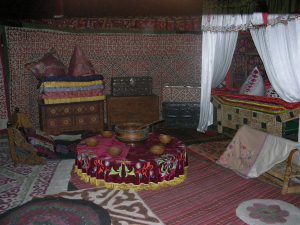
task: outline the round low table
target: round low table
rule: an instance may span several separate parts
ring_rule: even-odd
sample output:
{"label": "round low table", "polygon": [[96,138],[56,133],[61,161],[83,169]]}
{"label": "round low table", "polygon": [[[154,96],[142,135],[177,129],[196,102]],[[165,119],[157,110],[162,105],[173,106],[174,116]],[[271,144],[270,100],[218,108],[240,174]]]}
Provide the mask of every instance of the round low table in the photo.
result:
{"label": "round low table", "polygon": [[[99,136],[94,137],[98,139],[98,145],[94,147],[89,147],[85,145],[77,145],[76,150],[77,155],[75,169],[76,173],[86,182],[88,182],[97,186],[103,185],[107,188],[113,188],[122,190],[127,189],[139,190],[148,189],[156,189],[167,186],[179,184],[185,179],[188,165],[186,150],[186,147],[182,141],[173,137],[170,143],[165,145],[165,150],[163,155],[153,155],[149,150],[152,146],[160,143],[159,138],[159,134],[151,133],[149,137],[143,144],[136,146],[130,146],[117,140],[115,136],[111,138],[104,138],[99,135]],[[107,149],[112,146],[119,146],[122,150],[121,156],[113,157],[107,153]]]}

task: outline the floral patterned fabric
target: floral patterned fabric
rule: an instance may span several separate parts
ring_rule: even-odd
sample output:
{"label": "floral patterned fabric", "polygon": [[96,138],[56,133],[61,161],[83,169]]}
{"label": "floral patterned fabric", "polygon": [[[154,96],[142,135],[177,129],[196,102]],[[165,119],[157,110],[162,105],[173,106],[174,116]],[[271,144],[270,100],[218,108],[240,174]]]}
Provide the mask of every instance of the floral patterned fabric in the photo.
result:
{"label": "floral patterned fabric", "polygon": [[257,219],[268,224],[279,223],[284,223],[288,220],[285,219],[285,217],[289,216],[289,212],[285,210],[283,210],[277,205],[268,205],[264,204],[254,203],[253,206],[246,207],[248,208],[246,209],[250,212],[249,216],[252,218]]}
{"label": "floral patterned fabric", "polygon": [[[225,151],[217,162],[218,163],[223,166],[231,169],[241,175],[247,177],[252,178],[257,177],[269,170],[277,164],[282,162],[287,159],[288,156],[292,150],[300,147],[299,143],[287,139],[272,135],[266,133],[252,128],[248,126],[244,125],[237,132]],[[295,163],[300,165],[300,158],[296,158],[294,162]]]}
{"label": "floral patterned fabric", "polygon": [[97,151],[85,153],[82,151],[84,150],[82,146],[78,146],[77,151],[77,156],[75,164],[76,165],[78,174],[84,174],[87,181],[92,182],[94,180],[96,185],[101,181],[107,184],[111,183],[116,185],[111,185],[114,187],[120,188],[119,184],[124,184],[123,189],[128,189],[132,188],[136,190],[140,188],[143,189],[143,188],[147,189],[147,185],[164,183],[165,184],[185,175],[185,169],[188,164],[186,152],[186,147],[183,142],[173,137],[171,142],[165,146],[165,152],[161,155],[155,155],[149,152],[150,147],[160,143],[159,141],[158,134],[151,134],[144,144],[134,147],[130,147],[127,155],[122,157],[124,159],[118,158],[110,157],[102,153],[97,156]]}
{"label": "floral patterned fabric", "polygon": [[242,126],[236,134],[232,140],[227,147],[225,151],[217,162],[218,163],[223,166],[231,169],[235,171],[244,176],[248,176],[248,174],[255,162],[257,157],[261,150],[267,135],[266,133],[256,130],[246,126]]}
{"label": "floral patterned fabric", "polygon": [[240,203],[236,210],[236,215],[247,224],[263,225],[272,224],[277,224],[294,225],[299,224],[300,218],[300,210],[295,206],[287,202],[279,200],[271,199],[253,199]]}

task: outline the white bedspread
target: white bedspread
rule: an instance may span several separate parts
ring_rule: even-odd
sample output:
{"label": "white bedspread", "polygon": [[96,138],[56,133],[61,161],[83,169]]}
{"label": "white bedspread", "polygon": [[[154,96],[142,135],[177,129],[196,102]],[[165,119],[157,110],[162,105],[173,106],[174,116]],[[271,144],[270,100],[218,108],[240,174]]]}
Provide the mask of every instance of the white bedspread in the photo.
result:
{"label": "white bedspread", "polygon": [[[230,143],[227,147],[225,152],[221,156],[217,163],[221,165],[231,169],[242,175],[250,178],[257,177],[269,170],[276,164],[286,160],[291,150],[300,147],[300,143],[291,141],[283,138],[268,134],[264,132],[256,130],[245,125],[239,129],[234,137]],[[300,153],[298,153],[296,157],[295,163],[300,164]]]}

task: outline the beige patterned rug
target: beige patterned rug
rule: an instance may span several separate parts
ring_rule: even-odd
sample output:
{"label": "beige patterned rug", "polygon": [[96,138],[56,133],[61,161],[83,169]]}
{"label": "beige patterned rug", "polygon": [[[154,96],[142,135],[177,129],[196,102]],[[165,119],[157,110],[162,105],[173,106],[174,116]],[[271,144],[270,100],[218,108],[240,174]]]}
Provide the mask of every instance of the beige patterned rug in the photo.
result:
{"label": "beige patterned rug", "polygon": [[136,192],[130,191],[109,190],[101,187],[96,187],[98,188],[87,189],[69,192],[63,192],[54,196],[64,197],[70,199],[82,199],[87,200],[99,205],[108,211],[111,217],[112,225],[121,225],[125,224],[136,225],[159,225],[164,224],[151,210]]}
{"label": "beige patterned rug", "polygon": [[215,162],[218,160],[225,150],[228,144],[230,143],[231,139],[227,138],[227,139],[216,141],[200,143],[201,144],[193,144],[188,146],[189,149],[194,152],[200,155],[213,162]]}

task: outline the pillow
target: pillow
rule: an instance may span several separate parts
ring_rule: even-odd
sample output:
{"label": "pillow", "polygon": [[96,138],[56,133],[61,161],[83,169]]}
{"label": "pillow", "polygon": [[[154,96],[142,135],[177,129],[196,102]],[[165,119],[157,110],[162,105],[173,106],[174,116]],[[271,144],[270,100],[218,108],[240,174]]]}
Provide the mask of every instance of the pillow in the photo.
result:
{"label": "pillow", "polygon": [[265,96],[269,97],[280,98],[276,91],[274,89],[269,80],[265,80],[264,84],[265,90]]}
{"label": "pillow", "polygon": [[66,75],[66,68],[65,66],[60,60],[56,53],[56,50],[53,48],[51,48],[50,51],[45,54],[40,58],[35,61],[25,64],[25,68],[31,71],[38,80],[41,81],[42,77],[49,76],[62,76]]}
{"label": "pillow", "polygon": [[95,74],[95,70],[91,62],[85,56],[81,49],[77,46],[75,46],[70,62],[68,72],[69,75],[74,76],[84,76],[93,75]]}
{"label": "pillow", "polygon": [[263,79],[257,67],[255,67],[252,71],[251,73],[241,87],[239,92],[240,94],[253,95],[260,96],[264,96],[264,84]]}
{"label": "pillow", "polygon": [[27,137],[30,144],[34,146],[37,150],[38,155],[45,156],[43,157],[50,158],[56,158],[55,145],[55,143],[51,136],[42,131],[38,130],[31,130],[27,133]]}

